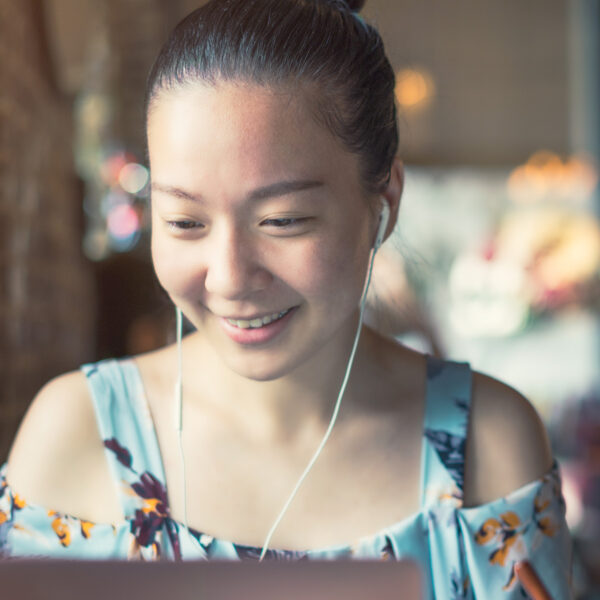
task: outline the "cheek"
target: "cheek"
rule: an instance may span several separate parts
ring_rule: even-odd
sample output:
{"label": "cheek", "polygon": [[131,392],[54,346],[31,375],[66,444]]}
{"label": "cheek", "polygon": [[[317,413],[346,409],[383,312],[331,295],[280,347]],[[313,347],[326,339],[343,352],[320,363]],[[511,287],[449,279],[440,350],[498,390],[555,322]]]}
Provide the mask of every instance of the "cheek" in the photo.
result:
{"label": "cheek", "polygon": [[178,245],[167,239],[152,233],[152,259],[155,272],[160,284],[171,297],[183,297],[197,290],[202,284],[202,274],[194,263],[193,254],[182,250]]}
{"label": "cheek", "polygon": [[337,306],[349,303],[353,306],[358,303],[363,286],[368,260],[368,249],[361,243],[351,244],[346,240],[343,242],[321,243],[305,249],[302,253],[293,257],[294,265],[294,284],[289,279],[291,287],[297,287],[302,294],[314,300],[323,302],[329,305],[334,301]]}

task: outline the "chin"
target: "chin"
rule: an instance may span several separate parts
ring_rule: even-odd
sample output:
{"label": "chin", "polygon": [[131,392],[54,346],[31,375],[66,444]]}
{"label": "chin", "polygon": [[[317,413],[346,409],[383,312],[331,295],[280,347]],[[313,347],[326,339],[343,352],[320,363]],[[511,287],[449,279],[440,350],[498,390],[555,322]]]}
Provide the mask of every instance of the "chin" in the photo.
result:
{"label": "chin", "polygon": [[238,375],[252,381],[261,382],[274,381],[291,374],[307,362],[313,354],[305,348],[302,353],[295,343],[295,350],[279,346],[269,348],[255,349],[250,352],[246,349],[220,347],[218,353],[225,366]]}
{"label": "chin", "polygon": [[262,382],[274,381],[289,373],[295,367],[288,364],[283,364],[275,365],[272,361],[256,360],[248,360],[241,364],[236,361],[232,361],[224,357],[225,364],[234,372],[240,376],[253,381]]}

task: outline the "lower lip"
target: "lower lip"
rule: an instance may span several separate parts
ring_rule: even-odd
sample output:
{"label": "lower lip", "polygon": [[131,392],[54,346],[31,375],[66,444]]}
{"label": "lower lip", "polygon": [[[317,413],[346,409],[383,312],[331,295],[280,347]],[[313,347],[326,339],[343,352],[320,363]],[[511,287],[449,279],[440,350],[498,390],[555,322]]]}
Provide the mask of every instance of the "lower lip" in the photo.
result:
{"label": "lower lip", "polygon": [[253,329],[251,328],[244,329],[234,326],[225,319],[221,318],[220,322],[225,332],[234,342],[244,345],[255,345],[267,343],[280,334],[286,327],[298,308],[294,307],[283,317],[262,327]]}

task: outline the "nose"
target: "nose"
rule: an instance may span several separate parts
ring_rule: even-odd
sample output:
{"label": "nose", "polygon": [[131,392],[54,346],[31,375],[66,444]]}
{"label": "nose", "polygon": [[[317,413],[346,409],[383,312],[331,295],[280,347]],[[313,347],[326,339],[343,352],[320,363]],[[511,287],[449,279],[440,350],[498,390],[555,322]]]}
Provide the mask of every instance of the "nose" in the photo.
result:
{"label": "nose", "polygon": [[212,231],[206,247],[206,265],[205,288],[208,293],[230,300],[244,299],[259,291],[266,289],[271,282],[273,277],[266,267],[262,265],[256,245],[257,241],[250,235],[233,227]]}

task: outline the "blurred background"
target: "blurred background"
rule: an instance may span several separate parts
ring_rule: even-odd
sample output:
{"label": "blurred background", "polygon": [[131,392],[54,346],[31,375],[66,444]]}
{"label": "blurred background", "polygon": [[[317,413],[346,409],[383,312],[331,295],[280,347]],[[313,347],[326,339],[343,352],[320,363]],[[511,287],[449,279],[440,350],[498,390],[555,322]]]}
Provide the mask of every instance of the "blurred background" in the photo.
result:
{"label": "blurred background", "polygon": [[[547,424],[562,468],[569,523],[576,541],[575,583],[578,598],[599,597],[600,577],[600,245],[598,168],[600,152],[600,6],[599,0],[523,0],[440,2],[417,0],[369,0],[363,15],[380,29],[397,75],[397,98],[400,111],[401,154],[406,164],[406,183],[398,228],[378,256],[368,319],[376,327],[414,347],[471,364],[515,386],[533,402]],[[88,361],[146,351],[170,341],[173,325],[170,304],[154,279],[149,252],[148,175],[143,132],[143,87],[155,53],[174,24],[201,2],[187,0],[0,0],[0,454],[3,461],[19,422],[33,396],[46,380]]]}

